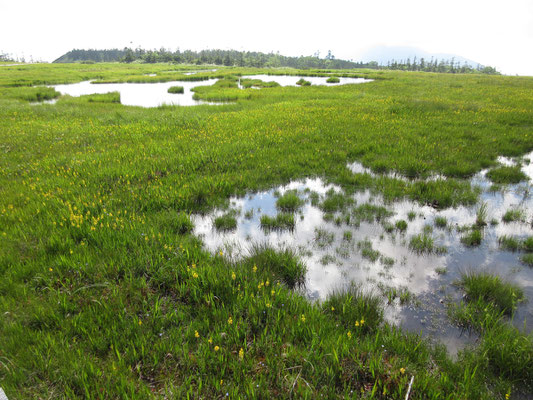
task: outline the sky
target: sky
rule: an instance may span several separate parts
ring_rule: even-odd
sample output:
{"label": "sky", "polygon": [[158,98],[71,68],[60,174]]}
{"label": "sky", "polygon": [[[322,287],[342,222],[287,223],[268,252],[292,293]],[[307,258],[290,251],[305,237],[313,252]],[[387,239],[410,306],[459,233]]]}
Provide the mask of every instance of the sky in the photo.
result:
{"label": "sky", "polygon": [[322,58],[330,49],[336,58],[359,60],[365,50],[379,45],[394,46],[414,46],[429,52],[455,54],[495,68],[506,74],[533,75],[533,0],[449,0],[445,1],[419,0],[350,0],[308,1],[292,0],[272,0],[265,2],[250,0],[143,1],[97,0],[86,2],[71,0],[0,0],[0,52],[51,62],[71,49],[142,47],[148,49],[164,47],[173,50],[231,49],[280,53],[289,56],[311,55],[319,51]]}

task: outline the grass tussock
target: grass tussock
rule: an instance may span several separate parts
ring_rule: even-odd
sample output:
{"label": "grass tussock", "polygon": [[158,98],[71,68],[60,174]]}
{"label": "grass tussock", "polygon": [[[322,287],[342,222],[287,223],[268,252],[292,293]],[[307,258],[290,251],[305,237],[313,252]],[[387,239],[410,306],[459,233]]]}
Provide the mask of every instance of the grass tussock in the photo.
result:
{"label": "grass tussock", "polygon": [[465,291],[466,296],[469,300],[474,302],[480,300],[491,304],[506,314],[510,314],[515,310],[518,303],[524,299],[523,291],[517,286],[502,280],[499,276],[483,273],[467,272],[462,275],[460,280],[456,284]]}
{"label": "grass tussock", "polygon": [[493,182],[497,184],[515,184],[528,180],[527,175],[522,171],[520,166],[502,166],[490,170],[486,176]]}
{"label": "grass tussock", "polygon": [[525,214],[524,210],[516,208],[514,209],[510,209],[506,211],[502,217],[502,221],[505,223],[518,222],[524,222],[525,218]]}
{"label": "grass tussock", "polygon": [[481,230],[477,228],[475,228],[468,231],[468,232],[461,236],[461,243],[468,247],[472,247],[479,246],[481,243],[483,238],[483,234]]}
{"label": "grass tussock", "polygon": [[237,225],[237,220],[234,212],[230,212],[223,215],[216,217],[214,221],[214,225],[217,230],[222,231],[226,231],[236,229]]}
{"label": "grass tussock", "polygon": [[330,294],[322,306],[323,310],[330,315],[342,325],[346,329],[350,331],[355,335],[368,334],[375,332],[383,322],[383,311],[381,298],[371,293],[364,292],[360,286],[350,284]]}
{"label": "grass tussock", "polygon": [[276,202],[276,207],[280,210],[284,212],[294,212],[298,210],[305,202],[298,196],[297,192],[293,191],[288,191],[278,198]]}
{"label": "grass tussock", "polygon": [[262,229],[269,230],[290,230],[294,229],[295,225],[295,219],[293,213],[284,213],[282,212],[273,217],[266,215],[262,215],[260,219],[260,224]]}
{"label": "grass tussock", "polygon": [[183,94],[184,92],[184,87],[182,86],[170,86],[167,91],[168,93],[177,94]]}
{"label": "grass tussock", "polygon": [[265,245],[253,245],[250,252],[250,256],[247,262],[264,271],[273,273],[286,284],[290,289],[304,284],[305,280],[306,267],[297,255],[292,249],[288,248],[277,250]]}
{"label": "grass tussock", "polygon": [[84,100],[90,103],[120,103],[120,93],[118,92],[108,92],[110,93],[98,94],[86,95],[80,96],[80,100]]}

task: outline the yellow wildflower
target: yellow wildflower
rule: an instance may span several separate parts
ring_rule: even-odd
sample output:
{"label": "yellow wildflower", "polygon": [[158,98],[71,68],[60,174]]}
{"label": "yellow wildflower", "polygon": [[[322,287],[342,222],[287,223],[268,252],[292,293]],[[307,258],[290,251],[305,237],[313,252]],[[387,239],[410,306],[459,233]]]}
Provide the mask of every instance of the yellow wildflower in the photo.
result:
{"label": "yellow wildflower", "polygon": [[231,275],[233,281],[234,280],[236,279],[236,275],[233,271],[232,273],[232,277]]}
{"label": "yellow wildflower", "polygon": [[231,315],[228,319],[228,324],[230,324],[230,326],[233,322]]}
{"label": "yellow wildflower", "polygon": [[359,327],[359,321],[356,321],[355,324],[356,327]]}
{"label": "yellow wildflower", "polygon": [[196,329],[195,331],[195,337],[198,338],[200,337],[199,333]]}
{"label": "yellow wildflower", "polygon": [[242,360],[244,357],[244,351],[242,347],[239,351],[239,358]]}
{"label": "yellow wildflower", "polygon": [[214,348],[215,352],[219,351],[220,348],[217,344]]}
{"label": "yellow wildflower", "polygon": [[254,264],[253,268],[252,268],[254,273],[257,272],[257,266],[255,265]]}
{"label": "yellow wildflower", "polygon": [[351,338],[352,334],[351,335],[351,331],[348,331],[347,333],[347,337],[350,338]]}
{"label": "yellow wildflower", "polygon": [[211,344],[212,344],[213,341],[211,337],[208,339],[208,343]]}
{"label": "yellow wildflower", "polygon": [[301,317],[301,321],[304,322],[306,321],[306,319],[305,315],[302,314]]}
{"label": "yellow wildflower", "polygon": [[401,374],[405,374],[406,371],[405,368],[401,367],[403,368],[400,368],[400,372]]}
{"label": "yellow wildflower", "polygon": [[198,273],[194,272],[192,276],[194,277],[192,278],[198,278],[199,274],[198,276]]}
{"label": "yellow wildflower", "polygon": [[365,320],[363,319],[360,320],[360,325],[362,326],[365,322]]}
{"label": "yellow wildflower", "polygon": [[335,311],[335,309],[332,305],[331,310],[331,311]]}

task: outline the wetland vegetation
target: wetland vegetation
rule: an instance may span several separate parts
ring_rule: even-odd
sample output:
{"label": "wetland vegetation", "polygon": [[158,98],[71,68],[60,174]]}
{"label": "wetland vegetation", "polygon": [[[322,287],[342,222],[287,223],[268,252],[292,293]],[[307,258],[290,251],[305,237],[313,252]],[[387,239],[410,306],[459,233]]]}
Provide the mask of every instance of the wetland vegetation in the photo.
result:
{"label": "wetland vegetation", "polygon": [[[410,399],[438,398],[501,399],[532,395],[533,345],[531,325],[515,323],[514,317],[527,315],[533,293],[524,276],[531,282],[531,210],[527,179],[513,185],[509,178],[493,178],[513,188],[487,193],[475,179],[483,171],[500,168],[498,156],[518,159],[533,149],[533,78],[346,69],[342,75],[375,79],[364,85],[238,88],[238,77],[264,74],[326,77],[339,71],[237,68],[135,63],[129,64],[54,64],[5,66],[0,72],[0,381],[9,398],[273,398],[404,398],[413,377]],[[197,82],[218,78],[216,85],[196,87],[194,94],[204,100],[232,100],[232,104],[144,108],[120,105],[112,93],[71,98],[45,86],[93,80],[104,82]],[[451,356],[444,347],[387,319],[391,307],[417,307],[417,296],[437,296],[447,309],[443,326],[474,331],[480,339]],[[367,286],[347,283],[309,300],[308,282],[365,275]],[[242,233],[248,246],[237,258],[238,246],[223,246],[223,238]],[[457,264],[446,264],[449,253],[468,262],[475,271],[459,276]],[[482,271],[481,252],[490,242],[498,256],[484,259],[486,269],[497,264],[501,270]],[[457,283],[450,297],[440,295],[439,286],[454,279]],[[253,242],[253,235],[287,242],[285,246]],[[467,244],[474,243],[483,238],[473,249],[451,245],[467,238]],[[348,166],[356,161],[367,169],[355,174]],[[58,100],[53,104],[33,104],[48,98]],[[497,225],[486,225],[492,219],[505,221]]]}

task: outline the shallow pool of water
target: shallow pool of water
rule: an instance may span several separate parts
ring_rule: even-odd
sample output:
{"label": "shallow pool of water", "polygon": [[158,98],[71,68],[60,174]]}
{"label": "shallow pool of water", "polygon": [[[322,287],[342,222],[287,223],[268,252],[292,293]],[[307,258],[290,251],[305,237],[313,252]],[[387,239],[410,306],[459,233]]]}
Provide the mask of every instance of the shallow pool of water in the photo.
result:
{"label": "shallow pool of water", "polygon": [[270,82],[274,81],[280,84],[280,86],[297,86],[296,82],[302,78],[307,81],[311,82],[312,85],[320,85],[335,86],[347,84],[357,84],[369,82],[373,80],[361,78],[349,78],[341,77],[339,78],[340,82],[338,83],[327,83],[326,81],[329,77],[312,77],[298,76],[276,75],[264,75],[258,75],[244,76],[240,79],[257,79],[261,80],[265,82]]}
{"label": "shallow pool of water", "polygon": [[[488,224],[483,230],[483,240],[479,247],[467,247],[460,241],[463,234],[458,228],[475,223],[478,206],[439,210],[405,200],[388,204],[379,196],[366,191],[350,196],[354,203],[342,211],[328,215],[319,206],[329,191],[341,193],[341,188],[327,184],[318,178],[295,182],[267,191],[249,194],[245,197],[230,199],[230,209],[236,211],[237,227],[230,231],[217,231],[213,220],[229,210],[216,210],[211,214],[194,216],[195,232],[212,252],[221,251],[236,260],[248,255],[251,243],[268,243],[275,247],[290,247],[298,250],[308,269],[304,291],[310,299],[324,299],[332,290],[352,281],[381,294],[387,303],[386,314],[388,320],[415,332],[420,332],[445,344],[452,354],[477,339],[449,323],[446,312],[446,303],[460,300],[461,294],[453,284],[466,270],[485,271],[499,275],[521,287],[528,301],[520,303],[514,319],[514,325],[531,331],[533,327],[533,269],[521,263],[520,258],[524,253],[504,251],[499,248],[498,238],[504,235],[524,238],[533,234],[531,223],[532,197],[528,195],[530,184],[509,185],[504,191],[492,192],[486,190],[492,185],[486,179],[484,170],[472,180],[485,189],[481,197],[487,208],[487,221],[498,221],[495,225]],[[295,214],[295,225],[293,230],[266,230],[261,227],[260,219],[262,215],[275,216],[278,212],[276,205],[277,198],[288,190],[295,190],[305,203]],[[444,248],[446,252],[415,253],[409,246],[411,238],[424,232],[433,238],[436,248]],[[362,217],[358,207],[384,206],[394,214],[378,221],[370,217]],[[502,223],[502,216],[510,208],[521,208],[527,216],[524,222]],[[407,220],[407,229],[403,232],[390,227],[400,220]],[[401,305],[400,294],[407,291],[414,296],[410,300]],[[436,217],[446,217],[446,227],[440,229],[435,222]],[[362,166],[351,164],[350,169],[366,173]]]}
{"label": "shallow pool of water", "polygon": [[[218,79],[210,79],[205,81],[192,82],[180,81],[149,83],[117,83],[95,84],[88,81],[72,84],[59,85],[51,86],[57,91],[63,94],[77,97],[82,95],[107,93],[116,91],[120,93],[121,104],[125,105],[147,107],[156,107],[165,104],[170,105],[191,106],[205,104],[221,104],[217,103],[207,102],[193,99],[193,93],[191,89],[198,86],[207,86],[215,83]],[[174,94],[166,92],[172,86],[180,86],[184,87],[184,94]]]}

